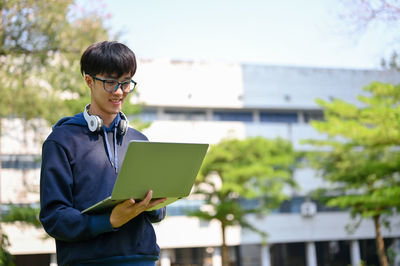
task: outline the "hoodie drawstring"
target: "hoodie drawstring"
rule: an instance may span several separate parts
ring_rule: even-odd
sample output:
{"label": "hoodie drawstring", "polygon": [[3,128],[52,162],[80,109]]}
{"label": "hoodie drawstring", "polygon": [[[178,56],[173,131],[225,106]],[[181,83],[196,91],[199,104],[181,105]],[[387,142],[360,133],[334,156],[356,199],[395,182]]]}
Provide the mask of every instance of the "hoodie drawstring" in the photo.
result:
{"label": "hoodie drawstring", "polygon": [[105,127],[103,127],[104,138],[105,140],[107,150],[107,154],[111,164],[114,168],[116,173],[118,173],[118,163],[117,146],[117,129],[118,128],[114,127],[113,137],[114,145],[114,156],[112,155],[108,139],[107,134]]}

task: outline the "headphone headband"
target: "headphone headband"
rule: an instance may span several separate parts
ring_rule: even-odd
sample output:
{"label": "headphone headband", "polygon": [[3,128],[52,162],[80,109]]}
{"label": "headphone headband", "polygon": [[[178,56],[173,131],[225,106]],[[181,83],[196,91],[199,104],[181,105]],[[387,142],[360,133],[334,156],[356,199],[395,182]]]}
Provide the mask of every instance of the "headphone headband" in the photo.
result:
{"label": "headphone headband", "polygon": [[[88,112],[91,104],[87,104],[84,109],[83,114],[86,121],[88,125],[89,130],[92,132],[99,132],[102,130],[103,126],[103,122],[100,116],[94,115],[90,115]],[[128,130],[129,126],[129,122],[127,118],[123,112],[122,111],[119,113],[121,118],[117,126],[117,133],[122,136],[126,134]]]}

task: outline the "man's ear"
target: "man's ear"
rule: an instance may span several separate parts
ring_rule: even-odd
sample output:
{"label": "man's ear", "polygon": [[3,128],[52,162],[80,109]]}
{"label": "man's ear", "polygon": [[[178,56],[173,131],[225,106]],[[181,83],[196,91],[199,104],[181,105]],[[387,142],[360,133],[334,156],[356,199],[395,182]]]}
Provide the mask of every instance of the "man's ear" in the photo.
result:
{"label": "man's ear", "polygon": [[93,80],[91,76],[87,74],[85,74],[84,79],[85,77],[85,81],[89,88],[92,89],[93,85]]}

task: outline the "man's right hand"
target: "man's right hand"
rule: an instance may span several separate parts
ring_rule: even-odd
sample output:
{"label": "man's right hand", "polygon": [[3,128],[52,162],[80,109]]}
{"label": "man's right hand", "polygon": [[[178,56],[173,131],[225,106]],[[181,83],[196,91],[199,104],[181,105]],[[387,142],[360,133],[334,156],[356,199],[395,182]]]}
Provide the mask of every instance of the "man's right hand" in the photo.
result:
{"label": "man's right hand", "polygon": [[146,195],[146,197],[141,201],[136,203],[134,199],[129,199],[115,206],[112,211],[110,217],[110,222],[113,228],[119,228],[144,211],[153,207],[165,201],[167,199],[163,198],[155,200],[151,200],[152,198],[152,192],[150,189]]}

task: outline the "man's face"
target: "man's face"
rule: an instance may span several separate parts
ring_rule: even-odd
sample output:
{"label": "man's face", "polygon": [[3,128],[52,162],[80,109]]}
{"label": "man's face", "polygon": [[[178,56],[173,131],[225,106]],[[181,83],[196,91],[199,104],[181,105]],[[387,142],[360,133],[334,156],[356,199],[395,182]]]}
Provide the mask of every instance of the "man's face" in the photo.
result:
{"label": "man's face", "polygon": [[[105,91],[103,81],[101,81],[89,76],[93,85],[91,86],[88,84],[91,88],[92,96],[92,102],[91,109],[98,115],[102,117],[106,116],[115,115],[121,111],[123,102],[128,94],[123,92],[120,87],[114,92],[114,91],[109,92]],[[132,76],[128,73],[119,77],[114,74],[98,74],[94,77],[106,80],[115,80],[119,82],[123,82],[130,81]]]}

